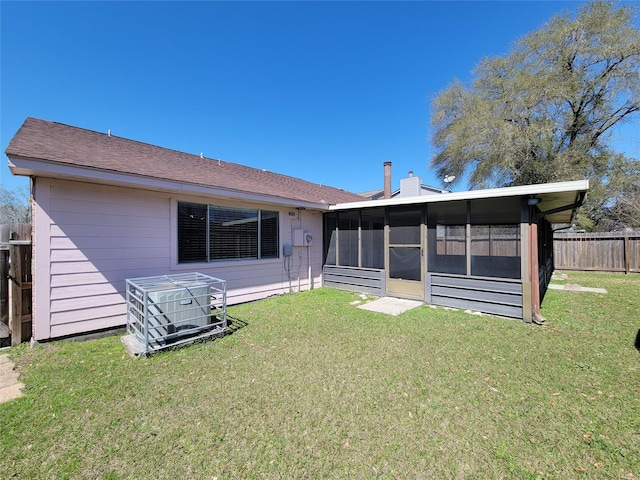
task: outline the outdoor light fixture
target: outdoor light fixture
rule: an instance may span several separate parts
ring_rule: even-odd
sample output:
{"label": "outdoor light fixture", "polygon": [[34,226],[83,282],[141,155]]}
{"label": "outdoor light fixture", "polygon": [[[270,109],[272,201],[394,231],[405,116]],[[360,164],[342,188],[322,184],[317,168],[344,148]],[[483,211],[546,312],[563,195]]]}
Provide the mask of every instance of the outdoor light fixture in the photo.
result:
{"label": "outdoor light fixture", "polygon": [[539,198],[537,197],[533,197],[528,199],[528,204],[529,206],[533,206],[537,205],[543,201]]}

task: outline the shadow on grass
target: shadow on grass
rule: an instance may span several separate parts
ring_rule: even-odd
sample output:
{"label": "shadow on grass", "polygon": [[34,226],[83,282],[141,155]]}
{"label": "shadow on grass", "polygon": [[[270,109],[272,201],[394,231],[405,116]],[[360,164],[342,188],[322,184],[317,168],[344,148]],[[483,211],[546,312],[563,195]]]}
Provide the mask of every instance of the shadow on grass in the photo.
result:
{"label": "shadow on grass", "polygon": [[180,347],[184,345],[189,345],[193,343],[202,343],[214,340],[218,338],[223,338],[232,335],[241,329],[247,326],[249,324],[247,322],[241,319],[231,316],[227,314],[226,318],[227,326],[222,332],[214,334],[200,338],[194,338],[192,342],[187,342],[182,345],[176,345],[176,347]]}
{"label": "shadow on grass", "polygon": [[639,329],[636,336],[635,341],[635,347],[640,353],[640,329]]}
{"label": "shadow on grass", "polygon": [[185,337],[183,341],[174,345],[168,344],[162,348],[152,350],[140,355],[148,357],[152,355],[160,354],[164,352],[173,351],[194,345],[213,341],[219,339],[232,335],[248,325],[248,322],[238,318],[227,315],[227,326],[223,332],[192,338]]}
{"label": "shadow on grass", "polygon": [[227,327],[224,332],[219,335],[220,338],[231,335],[243,328],[249,324],[247,322],[241,319],[233,317],[227,314]]}

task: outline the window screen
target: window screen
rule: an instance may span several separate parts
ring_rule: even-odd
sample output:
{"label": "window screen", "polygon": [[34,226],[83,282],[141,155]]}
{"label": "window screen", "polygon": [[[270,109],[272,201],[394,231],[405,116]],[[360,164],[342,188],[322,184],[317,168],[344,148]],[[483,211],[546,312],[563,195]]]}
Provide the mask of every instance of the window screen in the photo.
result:
{"label": "window screen", "polygon": [[336,230],[337,222],[337,216],[335,213],[325,214],[325,265],[336,265],[336,256],[337,234]]}
{"label": "window screen", "polygon": [[338,212],[338,264],[342,266],[359,266],[358,261],[358,256],[359,250],[358,243],[359,211],[353,212]]}
{"label": "window screen", "polygon": [[520,199],[488,199],[472,202],[470,207],[471,211],[471,275],[481,276],[517,279],[521,277],[520,226]]}
{"label": "window screen", "polygon": [[420,232],[420,228],[422,220],[420,210],[389,210],[389,243],[395,245],[402,244],[421,245]]}
{"label": "window screen", "polygon": [[361,266],[367,268],[373,268],[384,269],[384,209],[369,209],[361,211]]}
{"label": "window screen", "polygon": [[408,280],[421,281],[421,247],[389,247],[389,278]]}
{"label": "window screen", "polygon": [[427,220],[428,228],[428,271],[436,273],[466,274],[466,201],[459,202],[435,203],[428,206]]}

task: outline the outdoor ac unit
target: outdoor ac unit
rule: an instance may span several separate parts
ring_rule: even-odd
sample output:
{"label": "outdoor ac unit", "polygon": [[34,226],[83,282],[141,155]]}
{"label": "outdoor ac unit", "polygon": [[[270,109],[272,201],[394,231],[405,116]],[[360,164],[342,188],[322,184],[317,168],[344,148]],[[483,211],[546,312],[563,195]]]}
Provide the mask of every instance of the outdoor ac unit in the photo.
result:
{"label": "outdoor ac unit", "polygon": [[131,352],[146,354],[152,351],[222,333],[227,328],[226,309],[226,281],[200,273],[195,272],[180,274],[126,279],[127,315],[127,335],[123,340]]}
{"label": "outdoor ac unit", "polygon": [[148,324],[149,334],[151,338],[170,337],[174,335],[179,336],[181,332],[208,326],[210,317],[209,313],[210,303],[209,287],[205,284],[194,284],[194,285],[149,292],[148,297]]}

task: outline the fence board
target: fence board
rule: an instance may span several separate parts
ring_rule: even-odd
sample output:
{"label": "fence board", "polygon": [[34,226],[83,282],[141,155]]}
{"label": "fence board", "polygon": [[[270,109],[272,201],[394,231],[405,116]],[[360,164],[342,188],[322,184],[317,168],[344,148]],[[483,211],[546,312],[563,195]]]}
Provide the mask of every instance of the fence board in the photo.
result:
{"label": "fence board", "polygon": [[572,270],[635,273],[640,273],[640,231],[625,231],[623,232],[584,233],[563,233],[555,232],[554,237],[554,260],[555,268],[559,270]]}
{"label": "fence board", "polygon": [[31,267],[32,259],[31,241],[10,241],[10,267],[9,272],[11,291],[11,314],[10,319],[11,341],[12,346],[17,345],[24,341],[28,341],[31,336],[32,324],[32,271]]}
{"label": "fence board", "polygon": [[[9,346],[9,338],[5,335],[9,335],[10,327],[10,312],[13,308],[13,304],[10,304],[9,272],[10,266],[10,240],[29,240],[31,237],[31,224],[0,224],[0,324],[0,347]],[[26,295],[24,299],[21,295],[15,302],[31,305],[31,297]],[[23,318],[27,318],[26,314]]]}

